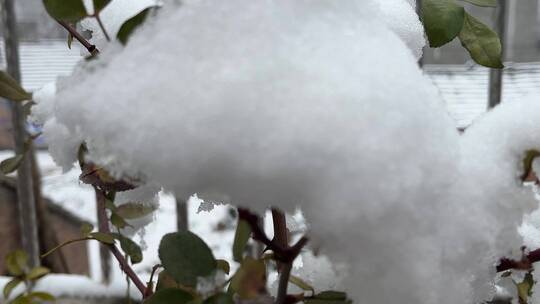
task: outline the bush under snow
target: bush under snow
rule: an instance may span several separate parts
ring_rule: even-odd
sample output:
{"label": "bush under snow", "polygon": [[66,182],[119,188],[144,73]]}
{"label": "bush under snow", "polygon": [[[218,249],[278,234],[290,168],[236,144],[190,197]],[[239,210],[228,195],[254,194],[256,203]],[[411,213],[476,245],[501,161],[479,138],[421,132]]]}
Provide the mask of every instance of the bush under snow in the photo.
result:
{"label": "bush under snow", "polygon": [[527,149],[540,146],[539,113],[532,102],[502,106],[483,119],[460,137],[434,86],[422,74],[415,62],[425,41],[414,8],[406,1],[365,0],[225,1],[200,0],[163,8],[161,15],[136,34],[125,48],[115,44],[102,51],[100,61],[90,62],[62,85],[55,100],[41,102],[37,108],[53,157],[67,169],[75,160],[79,143],[86,141],[92,159],[119,175],[142,175],[182,198],[198,192],[201,197],[246,206],[260,211],[271,205],[291,211],[300,206],[311,225],[313,239],[333,261],[347,262],[349,278],[344,281],[357,303],[470,303],[475,296],[485,301],[496,260],[521,244],[516,228],[523,214],[535,208],[534,197],[517,183],[519,161]]}

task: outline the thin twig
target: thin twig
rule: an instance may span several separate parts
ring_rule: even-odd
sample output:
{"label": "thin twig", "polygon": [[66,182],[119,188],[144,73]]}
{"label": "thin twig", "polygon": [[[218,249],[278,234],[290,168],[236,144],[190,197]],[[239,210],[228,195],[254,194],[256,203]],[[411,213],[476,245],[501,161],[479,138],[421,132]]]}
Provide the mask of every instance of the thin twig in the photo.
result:
{"label": "thin twig", "polygon": [[78,242],[82,241],[93,240],[95,239],[90,237],[85,237],[83,238],[75,239],[64,242],[58,245],[45,253],[41,255],[41,258],[44,258],[51,254],[57,250],[67,245]]}
{"label": "thin twig", "polygon": [[57,20],[58,23],[63,27],[80,43],[87,49],[89,53],[93,56],[98,55],[99,51],[96,47],[96,46],[88,42],[81,34],[77,32],[75,28],[65,21]]}
{"label": "thin twig", "polygon": [[109,42],[111,41],[110,37],[107,32],[98,13],[96,13],[95,16],[94,16],[107,41]]}
{"label": "thin twig", "polygon": [[[111,252],[116,259],[120,265],[121,269],[131,280],[144,297],[146,296],[147,287],[132,269],[127,260],[118,249],[114,244],[107,244]],[[104,192],[98,188],[94,188],[96,193],[98,211],[103,218],[107,218],[106,211],[106,196]],[[110,233],[109,223],[105,221],[99,223],[99,231],[105,233]]]}
{"label": "thin twig", "polygon": [[289,282],[290,275],[292,268],[292,262],[288,262],[290,263],[283,264],[282,268],[281,268],[279,280],[278,290],[275,302],[275,304],[282,304],[286,303],[288,286]]}

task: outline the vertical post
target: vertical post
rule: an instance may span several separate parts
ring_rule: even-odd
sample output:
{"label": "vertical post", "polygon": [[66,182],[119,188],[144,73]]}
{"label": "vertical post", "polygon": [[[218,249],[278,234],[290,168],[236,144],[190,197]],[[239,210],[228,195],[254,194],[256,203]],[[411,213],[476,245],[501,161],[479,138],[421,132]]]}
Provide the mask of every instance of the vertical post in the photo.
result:
{"label": "vertical post", "polygon": [[177,198],[176,199],[176,203],[177,223],[177,231],[182,232],[188,231],[189,230],[188,219],[188,208],[187,201],[183,199]]}
{"label": "vertical post", "polygon": [[[420,19],[422,18],[422,0],[416,0],[416,12]],[[422,51],[422,54],[418,61],[420,68],[423,68],[424,64],[424,54]]]}
{"label": "vertical post", "polygon": [[[24,158],[17,171],[17,193],[19,218],[23,249],[29,254],[29,266],[34,267],[40,265],[39,254],[39,244],[37,220],[32,177],[32,164],[31,149],[25,149],[26,143],[28,139],[25,114],[21,103],[12,103],[12,119],[15,147],[16,154],[27,154]],[[2,8],[1,13],[7,65],[7,72],[15,79],[20,82],[21,78],[19,62],[18,37],[14,4],[14,0],[1,0]]]}
{"label": "vertical post", "polygon": [[[489,91],[488,110],[496,106],[501,103],[502,97],[503,73],[503,69],[491,69],[489,76]],[[498,6],[495,11],[495,30],[499,35],[502,45],[502,57],[503,63],[505,59],[506,49],[505,51],[506,43],[506,20],[507,16],[506,12],[507,0],[498,0]]]}

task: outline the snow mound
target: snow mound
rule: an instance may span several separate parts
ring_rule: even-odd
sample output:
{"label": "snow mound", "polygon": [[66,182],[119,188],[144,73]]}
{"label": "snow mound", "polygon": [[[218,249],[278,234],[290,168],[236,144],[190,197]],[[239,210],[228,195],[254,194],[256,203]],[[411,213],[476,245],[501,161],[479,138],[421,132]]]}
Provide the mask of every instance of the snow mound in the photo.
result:
{"label": "snow mound", "polygon": [[[265,1],[235,0],[221,1],[199,0],[165,11],[133,37],[125,49],[116,44],[101,53],[101,60],[91,62],[60,87],[58,98],[39,113],[55,110],[43,120],[52,155],[63,166],[73,163],[79,142],[86,141],[91,159],[120,175],[142,175],[182,198],[198,192],[200,197],[242,205],[260,211],[271,205],[293,212],[299,206],[313,229],[313,239],[333,261],[348,263],[350,276],[344,282],[358,303],[467,303],[475,297],[487,300],[493,267],[498,258],[521,241],[516,230],[522,215],[533,208],[533,197],[518,185],[516,171],[524,150],[540,145],[539,132],[522,132],[540,120],[531,109],[510,106],[494,111],[461,138],[444,109],[437,90],[418,68],[415,55],[424,38],[410,3],[394,1],[397,9],[390,16],[404,14],[393,23],[379,16],[382,1],[331,0]],[[524,116],[529,120],[515,122],[514,117]]]}

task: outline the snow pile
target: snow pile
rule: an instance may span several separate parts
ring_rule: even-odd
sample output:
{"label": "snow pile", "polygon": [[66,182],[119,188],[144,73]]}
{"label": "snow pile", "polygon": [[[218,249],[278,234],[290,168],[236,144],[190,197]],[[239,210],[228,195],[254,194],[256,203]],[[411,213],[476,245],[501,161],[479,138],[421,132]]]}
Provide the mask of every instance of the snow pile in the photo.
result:
{"label": "snow pile", "polygon": [[[532,208],[532,196],[518,187],[516,169],[524,150],[540,145],[539,132],[517,132],[540,121],[534,111],[513,107],[511,117],[502,110],[495,111],[460,138],[433,85],[422,75],[409,48],[424,44],[418,26],[399,28],[398,22],[388,25],[379,18],[381,1],[330,0],[266,1],[230,0],[221,2],[200,0],[167,11],[131,39],[127,48],[113,47],[101,53],[102,60],[92,62],[64,85],[53,105],[40,103],[39,108],[55,110],[43,121],[53,157],[64,167],[74,162],[79,142],[86,141],[93,160],[118,174],[143,175],[181,198],[198,192],[204,198],[230,202],[261,211],[270,204],[291,211],[300,206],[313,229],[314,240],[333,261],[348,262],[350,276],[345,282],[354,299],[362,303],[471,303],[473,291],[489,290],[490,270],[499,257],[521,242],[515,229],[523,213]],[[406,20],[418,20],[408,2],[395,2],[407,9],[395,11]],[[516,123],[512,118],[519,114],[530,119]]]}

